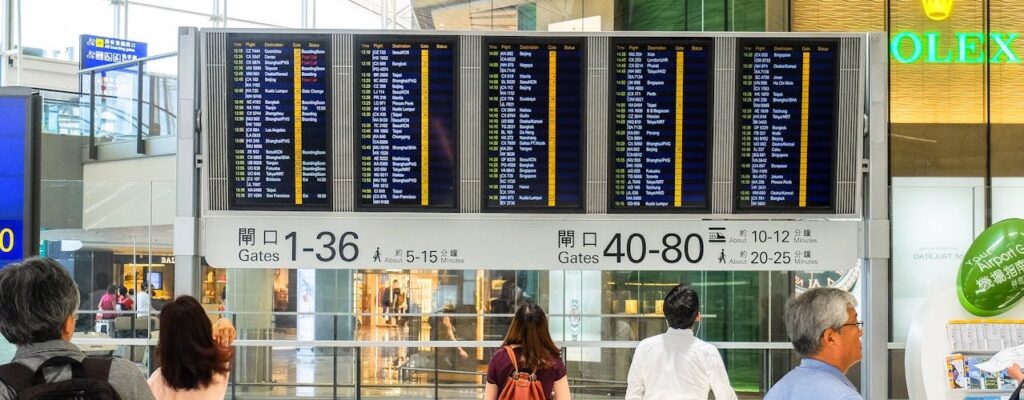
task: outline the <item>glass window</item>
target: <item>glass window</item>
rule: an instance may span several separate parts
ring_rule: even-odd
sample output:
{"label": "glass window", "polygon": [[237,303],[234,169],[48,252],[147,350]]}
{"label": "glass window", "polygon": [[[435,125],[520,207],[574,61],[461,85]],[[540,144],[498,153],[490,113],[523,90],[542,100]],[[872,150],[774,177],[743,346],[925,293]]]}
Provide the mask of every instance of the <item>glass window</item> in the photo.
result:
{"label": "glass window", "polygon": [[22,44],[26,55],[56,58],[77,62],[80,33],[105,36],[114,36],[114,14],[111,2],[98,0],[33,0],[20,2],[22,8],[21,17]]}
{"label": "glass window", "polygon": [[380,29],[383,24],[379,9],[372,9],[365,6],[361,3],[357,3],[346,0],[316,0],[315,5],[315,28],[322,29]]}
{"label": "glass window", "polygon": [[[233,1],[225,0],[227,17],[242,23],[261,24],[280,27],[301,28],[302,3],[298,0],[255,0]],[[237,26],[229,21],[228,26]]]}
{"label": "glass window", "polygon": [[210,14],[214,9],[214,0],[176,0],[172,2],[169,2],[165,0],[129,0],[130,5],[142,4],[156,6],[162,8],[170,8],[183,11],[188,11],[194,13]]}
{"label": "glass window", "polygon": [[186,12],[174,11],[142,5],[133,4],[128,8],[127,39],[148,43],[148,55],[154,55],[177,51],[178,45],[178,27],[183,26],[208,27],[213,25],[210,16]]}

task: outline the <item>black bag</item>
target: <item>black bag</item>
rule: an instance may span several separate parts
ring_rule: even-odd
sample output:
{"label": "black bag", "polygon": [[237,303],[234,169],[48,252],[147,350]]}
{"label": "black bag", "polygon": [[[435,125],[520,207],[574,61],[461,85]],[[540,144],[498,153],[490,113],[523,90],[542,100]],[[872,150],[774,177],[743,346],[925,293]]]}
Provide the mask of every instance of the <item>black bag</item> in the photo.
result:
{"label": "black bag", "polygon": [[1024,386],[1024,382],[1021,382],[1017,387],[1015,390],[1011,395],[1009,399],[1012,400],[1019,400],[1021,391]]}
{"label": "black bag", "polygon": [[[108,357],[87,357],[80,362],[70,357],[59,356],[48,359],[37,370],[33,371],[21,364],[14,362],[0,366],[0,380],[16,392],[19,400],[63,400],[67,399],[82,400],[122,400],[108,381],[112,359]],[[71,366],[72,378],[68,380],[57,382],[46,382],[44,372],[47,367]]]}

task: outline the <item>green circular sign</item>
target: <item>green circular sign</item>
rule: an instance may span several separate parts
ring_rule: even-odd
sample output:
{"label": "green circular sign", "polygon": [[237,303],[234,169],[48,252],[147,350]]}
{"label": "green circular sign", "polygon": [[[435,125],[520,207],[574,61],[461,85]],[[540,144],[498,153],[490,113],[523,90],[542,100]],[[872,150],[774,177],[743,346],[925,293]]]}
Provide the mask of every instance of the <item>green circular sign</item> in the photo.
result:
{"label": "green circular sign", "polygon": [[1001,314],[1017,303],[1024,295],[1024,220],[1015,218],[1004,220],[992,225],[977,237],[968,250],[958,272],[957,281],[957,293],[959,301],[967,311],[978,316],[993,316]]}

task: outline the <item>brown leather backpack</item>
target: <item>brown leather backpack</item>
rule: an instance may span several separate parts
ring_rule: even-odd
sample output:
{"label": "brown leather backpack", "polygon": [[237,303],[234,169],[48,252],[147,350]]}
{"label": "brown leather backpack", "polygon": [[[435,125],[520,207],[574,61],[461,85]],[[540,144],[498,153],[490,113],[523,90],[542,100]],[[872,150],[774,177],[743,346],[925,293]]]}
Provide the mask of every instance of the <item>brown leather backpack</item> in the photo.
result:
{"label": "brown leather backpack", "polygon": [[498,397],[498,400],[545,400],[549,397],[544,394],[543,384],[537,378],[536,371],[529,373],[519,371],[517,358],[513,350],[509,345],[504,347],[515,370],[513,374],[510,376]]}

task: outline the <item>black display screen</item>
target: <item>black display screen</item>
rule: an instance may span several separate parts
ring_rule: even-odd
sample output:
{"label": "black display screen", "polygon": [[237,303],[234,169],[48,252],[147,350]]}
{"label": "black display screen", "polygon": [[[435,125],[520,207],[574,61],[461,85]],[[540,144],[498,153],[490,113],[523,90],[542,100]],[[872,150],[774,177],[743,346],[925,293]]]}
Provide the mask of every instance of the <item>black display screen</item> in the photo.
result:
{"label": "black display screen", "polygon": [[712,53],[711,40],[616,39],[612,43],[612,121],[611,176],[613,180],[611,195],[611,209],[623,211],[664,211],[707,208],[711,122]]}
{"label": "black display screen", "polygon": [[358,206],[363,209],[391,209],[456,208],[457,113],[457,69],[454,39],[356,37],[358,69],[355,81],[359,110],[356,116],[357,135]]}
{"label": "black display screen", "polygon": [[741,40],[738,47],[741,66],[739,92],[738,195],[737,210],[763,212],[820,212],[834,209],[834,166],[837,118],[836,114],[839,42],[824,40],[777,41]]}
{"label": "black display screen", "polygon": [[583,195],[584,78],[585,74],[583,43],[581,39],[538,39],[490,38],[485,41],[484,97],[486,101],[484,124],[487,139],[483,146],[487,158],[484,168],[484,209],[506,211],[581,210]]}
{"label": "black display screen", "polygon": [[321,210],[330,208],[330,125],[328,119],[329,40],[326,36],[304,35],[228,34],[228,129],[232,159],[230,174],[230,208],[235,209],[286,209]]}

